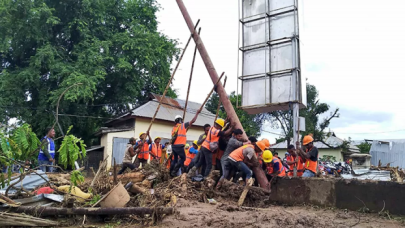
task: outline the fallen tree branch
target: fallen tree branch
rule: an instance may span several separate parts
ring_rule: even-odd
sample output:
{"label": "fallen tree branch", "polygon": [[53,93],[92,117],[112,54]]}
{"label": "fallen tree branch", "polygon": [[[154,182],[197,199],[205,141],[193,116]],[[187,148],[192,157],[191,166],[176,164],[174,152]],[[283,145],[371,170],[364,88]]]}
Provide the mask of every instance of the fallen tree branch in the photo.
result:
{"label": "fallen tree branch", "polygon": [[49,226],[56,227],[59,225],[58,222],[53,221],[34,217],[26,215],[24,215],[13,213],[0,213],[0,226],[3,227],[7,226],[8,227],[14,226],[25,227],[44,227]]}
{"label": "fallen tree branch", "polygon": [[14,205],[18,203],[5,196],[1,194],[0,195],[0,199],[1,199],[8,203],[9,204],[14,204]]}

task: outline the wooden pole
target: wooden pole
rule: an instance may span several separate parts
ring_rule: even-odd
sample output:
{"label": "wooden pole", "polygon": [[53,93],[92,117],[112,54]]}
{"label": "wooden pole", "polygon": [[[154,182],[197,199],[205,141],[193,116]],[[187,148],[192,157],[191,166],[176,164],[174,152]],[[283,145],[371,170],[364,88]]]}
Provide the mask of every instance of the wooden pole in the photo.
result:
{"label": "wooden pole", "polygon": [[[185,120],[185,116],[188,102],[189,95],[191,84],[193,73],[195,61],[197,50],[197,46],[196,44],[194,51],[191,70],[189,81],[187,93],[185,105],[183,113],[183,120]],[[200,35],[201,29],[202,28],[199,28],[198,35]]]}
{"label": "wooden pole", "polygon": [[114,161],[113,176],[113,181],[114,185],[117,185],[118,181],[117,180],[117,169],[116,164],[116,160],[114,157]]}
{"label": "wooden pole", "polygon": [[[221,105],[221,102],[219,98],[218,105],[216,113],[215,121],[214,122],[217,120],[219,114],[219,110]],[[227,76],[225,76],[224,83],[223,87],[225,88],[227,79]]]}
{"label": "wooden pole", "polygon": [[194,28],[193,32],[190,36],[186,45],[173,72],[169,81],[165,89],[164,93],[163,93],[159,102],[159,104],[152,119],[148,128],[147,132],[149,132],[155,119],[158,112],[160,108],[162,102],[170,86],[175,74],[187,48],[193,36],[194,33],[195,35],[195,30],[198,25],[200,20],[198,20]]}
{"label": "wooden pole", "polygon": [[[197,33],[193,38],[196,43],[198,47],[199,52],[208,72],[213,83],[217,81],[218,78],[218,74],[214,66],[202,40]],[[227,116],[230,117],[231,121],[235,123],[235,129],[239,129],[243,130],[243,127],[225,91],[222,84],[218,84],[217,92],[224,108],[227,113]],[[182,0],[176,0],[177,3],[181,12],[190,31],[193,31],[194,24]],[[248,139],[248,138],[244,130],[243,139]]]}
{"label": "wooden pole", "polygon": [[[217,92],[224,108],[228,116],[235,125],[235,129],[239,129],[243,130],[243,127],[240,121],[232,104],[228,98],[228,96],[222,85],[223,84],[218,84]],[[213,83],[218,79],[218,74],[212,62],[203,42],[197,33],[193,38],[196,43],[198,47],[199,52],[209,74]],[[182,0],[176,0],[177,3],[181,12],[190,31],[193,31],[194,24]],[[262,188],[267,189],[268,187],[268,181],[262,169],[258,168],[253,170],[257,179],[259,183]],[[243,139],[247,140],[248,138],[244,130],[243,133]]]}

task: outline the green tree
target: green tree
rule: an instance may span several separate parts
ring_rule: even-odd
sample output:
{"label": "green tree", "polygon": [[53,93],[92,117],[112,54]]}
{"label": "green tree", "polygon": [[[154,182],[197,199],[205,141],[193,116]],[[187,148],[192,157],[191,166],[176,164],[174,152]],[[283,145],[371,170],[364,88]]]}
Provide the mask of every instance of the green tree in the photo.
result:
{"label": "green tree", "polygon": [[[173,60],[178,57],[177,41],[168,38],[157,30],[156,12],[160,9],[157,0],[116,0],[112,1],[100,0],[60,1],[48,0],[1,0],[0,5],[0,57],[1,61],[0,76],[0,120],[6,123],[11,118],[16,118],[20,121],[30,123],[34,131],[40,135],[44,134],[44,129],[53,123],[55,110],[58,98],[65,89],[74,84],[82,83],[67,92],[60,104],[60,113],[76,116],[60,116],[59,121],[64,131],[71,125],[76,125],[72,133],[83,137],[87,144],[95,131],[106,118],[128,111],[133,107],[147,101],[149,92],[162,93],[170,77],[170,66]],[[175,91],[171,90],[167,96],[176,97]],[[98,116],[103,118],[85,118],[77,116]]]}
{"label": "green tree", "polygon": [[[253,136],[257,137],[260,135],[261,127],[263,122],[268,116],[265,114],[250,115],[246,112],[241,109],[236,108],[241,106],[241,95],[236,96],[235,92],[232,92],[229,97],[229,98],[244,129],[244,130],[248,136]],[[214,114],[216,114],[219,100],[219,97],[215,92],[209,99],[206,103],[205,108]],[[219,112],[219,117],[225,119],[227,115],[222,105],[221,106]],[[238,106],[236,105],[238,99]]]}
{"label": "green tree", "polygon": [[366,154],[370,153],[371,145],[371,144],[367,142],[362,142],[361,144],[357,145],[358,149],[359,147],[360,153],[368,153]]}
{"label": "green tree", "polygon": [[[307,83],[306,87],[307,91],[307,107],[300,110],[300,116],[305,117],[306,131],[302,132],[303,135],[312,134],[315,141],[323,141],[326,135],[325,129],[329,126],[332,119],[339,117],[339,109],[337,108],[331,112],[328,116],[321,120],[320,121],[320,116],[326,113],[330,110],[330,106],[325,103],[321,103],[319,99],[319,93],[315,86]],[[277,140],[278,142],[282,141],[287,140],[290,145],[290,140],[293,135],[292,126],[293,128],[292,109],[292,105],[290,111],[277,111],[270,113],[272,127],[276,129],[282,129],[282,136]]]}
{"label": "green tree", "polygon": [[[46,146],[40,142],[36,134],[32,130],[31,126],[25,123],[21,126],[17,127],[11,131],[7,132],[7,135],[4,128],[0,128],[0,168],[8,167],[8,174],[0,173],[0,183],[3,188],[6,183],[9,183],[11,176],[11,166],[15,164],[24,166],[24,161],[32,161],[37,159],[40,148]],[[71,126],[69,129],[61,144],[61,147],[59,151],[60,155],[59,164],[65,168],[69,165],[74,168],[74,162],[79,159],[84,159],[86,155],[86,146],[83,141],[70,134]],[[20,169],[21,175],[20,181],[25,177],[23,176],[36,171],[31,168],[27,171],[23,168]],[[76,186],[78,180],[83,181],[83,176],[81,176],[80,171],[75,173],[74,183]],[[8,190],[6,192],[7,195]]]}

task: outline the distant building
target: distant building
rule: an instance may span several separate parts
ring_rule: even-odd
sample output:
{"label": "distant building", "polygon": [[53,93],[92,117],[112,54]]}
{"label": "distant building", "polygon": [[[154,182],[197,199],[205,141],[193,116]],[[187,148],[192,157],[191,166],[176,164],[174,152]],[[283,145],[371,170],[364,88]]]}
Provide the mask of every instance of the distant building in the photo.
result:
{"label": "distant building", "polygon": [[364,140],[372,144],[370,149],[371,161],[371,165],[376,166],[377,167],[380,161],[382,166],[386,166],[389,163],[391,167],[398,167],[404,169],[405,167],[405,139],[388,139],[384,140]]}
{"label": "distant building", "polygon": [[[344,152],[340,147],[343,143],[345,141],[341,139],[332,134],[332,135],[328,137],[323,141],[326,143],[320,142],[316,142],[315,141],[314,146],[318,148],[319,154],[319,158],[322,158],[324,156],[332,156],[336,158],[336,161],[343,161],[347,159],[349,155],[350,155],[354,153],[359,153],[359,149],[355,146],[352,144],[349,145],[349,151]],[[284,158],[285,154],[286,151],[287,153],[287,141],[285,141],[271,146],[271,148],[278,152],[280,158]]]}
{"label": "distant building", "polygon": [[[108,168],[112,165],[115,158],[117,164],[121,164],[127,143],[131,137],[139,138],[139,134],[142,132],[146,132],[160,101],[161,95],[151,94],[150,101],[126,114],[107,122],[95,135],[100,137],[100,143],[104,150],[103,158],[109,156],[108,161]],[[173,99],[165,97],[153,124],[150,133],[152,140],[156,137],[161,137],[163,144],[170,140],[172,127],[174,126],[174,119],[177,114],[183,116],[183,112],[185,105],[185,101],[180,99]],[[208,124],[213,125],[216,116],[204,108],[203,108],[196,121],[188,131],[187,134],[187,140],[191,146],[192,141],[197,140],[199,136],[203,133],[203,125]],[[194,117],[196,112],[201,106],[199,103],[188,101],[185,119],[185,122],[189,121]]]}

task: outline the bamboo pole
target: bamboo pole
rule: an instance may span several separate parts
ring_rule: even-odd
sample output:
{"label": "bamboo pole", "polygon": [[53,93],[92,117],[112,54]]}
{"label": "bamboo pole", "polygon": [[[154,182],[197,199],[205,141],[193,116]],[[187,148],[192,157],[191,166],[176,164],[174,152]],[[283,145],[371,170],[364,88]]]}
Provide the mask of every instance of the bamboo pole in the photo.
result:
{"label": "bamboo pole", "polygon": [[[219,98],[218,105],[216,113],[215,121],[214,122],[217,120],[219,114],[219,110],[221,105],[221,101]],[[227,76],[225,76],[224,83],[223,88],[224,86],[224,90],[225,89],[227,78]]]}
{"label": "bamboo pole", "polygon": [[[191,70],[189,81],[187,93],[185,104],[184,110],[183,113],[183,120],[185,120],[186,111],[189,97],[189,95],[191,84],[193,73],[195,61],[196,55],[198,48],[197,50],[197,46],[196,44],[194,51]],[[200,26],[198,33],[198,35],[200,35],[201,29],[201,27]]]}
{"label": "bamboo pole", "polygon": [[171,84],[175,74],[185,53],[190,42],[193,37],[193,35],[195,32],[195,30],[198,25],[200,21],[199,19],[194,27],[194,30],[192,34],[191,34],[183,51],[175,68],[167,85],[164,92],[161,97],[159,104],[152,119],[148,128],[147,132],[149,132],[155,119],[157,114],[159,110],[163,100]]}

